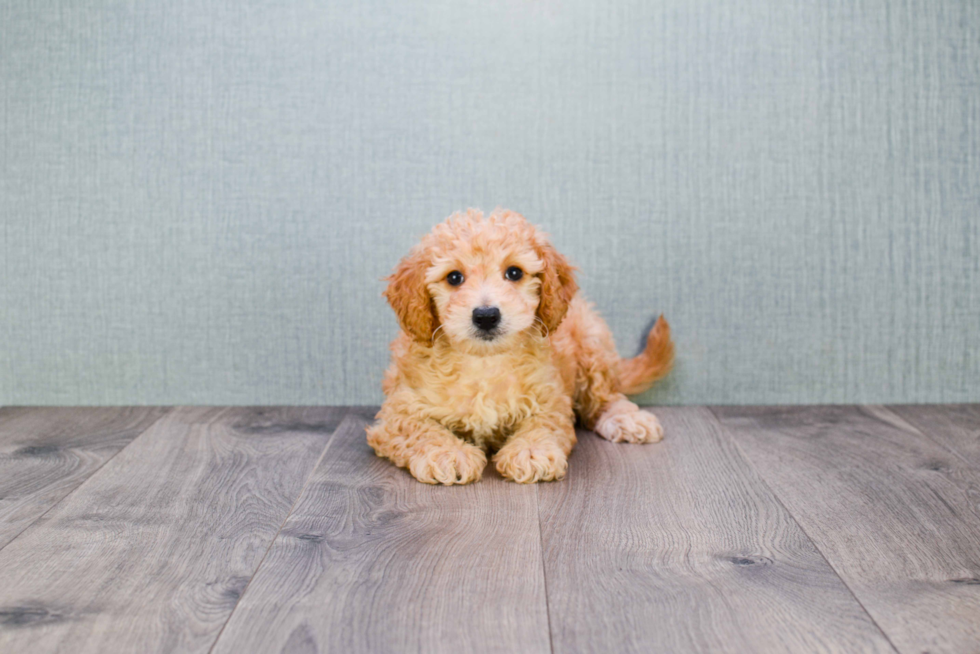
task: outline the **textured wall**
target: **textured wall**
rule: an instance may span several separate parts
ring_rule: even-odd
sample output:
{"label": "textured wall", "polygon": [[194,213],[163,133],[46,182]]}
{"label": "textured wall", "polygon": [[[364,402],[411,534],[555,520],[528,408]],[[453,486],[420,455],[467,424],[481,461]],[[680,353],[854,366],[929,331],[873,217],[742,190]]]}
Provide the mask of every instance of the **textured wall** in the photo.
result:
{"label": "textured wall", "polygon": [[0,272],[0,403],[374,403],[396,323],[380,296],[382,277],[420,234],[458,207],[507,205],[543,225],[582,269],[581,284],[608,318],[624,352],[632,354],[655,313],[664,312],[675,327],[680,359],[675,375],[645,400],[672,403],[980,401],[980,3],[970,0],[785,0],[473,1],[346,3],[347,8],[292,1],[0,2]]}

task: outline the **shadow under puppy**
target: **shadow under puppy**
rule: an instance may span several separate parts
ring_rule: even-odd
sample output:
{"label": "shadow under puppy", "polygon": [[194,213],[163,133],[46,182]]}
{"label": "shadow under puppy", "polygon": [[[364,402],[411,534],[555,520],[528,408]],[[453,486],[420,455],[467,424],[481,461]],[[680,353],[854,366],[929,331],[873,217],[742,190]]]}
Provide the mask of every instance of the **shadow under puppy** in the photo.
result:
{"label": "shadow under puppy", "polygon": [[480,480],[490,450],[497,469],[505,478],[522,483],[561,479],[567,471],[567,459],[576,442],[575,419],[612,442],[653,443],[662,439],[663,429],[654,414],[642,411],[625,396],[641,392],[669,372],[674,356],[668,323],[661,316],[649,334],[644,352],[632,359],[619,359],[608,326],[579,293],[570,263],[550,245],[545,235],[515,212],[497,210],[487,217],[472,208],[439,224],[412,249],[389,278],[385,295],[398,317],[402,331],[391,344],[392,362],[382,383],[386,399],[374,424],[367,429],[367,441],[377,454],[408,470],[424,483],[463,484]]}

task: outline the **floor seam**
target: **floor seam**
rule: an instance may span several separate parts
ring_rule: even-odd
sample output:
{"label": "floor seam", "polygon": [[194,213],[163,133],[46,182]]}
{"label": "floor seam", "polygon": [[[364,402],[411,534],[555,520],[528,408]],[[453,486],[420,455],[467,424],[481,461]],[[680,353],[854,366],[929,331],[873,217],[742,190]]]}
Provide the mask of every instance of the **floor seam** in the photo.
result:
{"label": "floor seam", "polygon": [[543,541],[543,530],[541,513],[540,490],[540,486],[535,484],[535,504],[539,536],[539,545],[541,557],[541,561],[542,577],[544,585],[544,592],[546,608],[546,622],[548,631],[549,647],[549,651],[554,654],[554,642],[551,619],[550,600],[548,589],[547,569],[544,542]]}
{"label": "floor seam", "polygon": [[134,442],[140,438],[165,417],[169,415],[174,411],[175,407],[165,407],[163,413],[149,424],[122,447],[111,455],[79,484],[70,490],[34,519],[6,543],[0,546],[0,552],[15,541],[44,517],[53,510],[60,505],[69,497],[74,494],[98,474],[101,470]]}
{"label": "floor seam", "polygon": [[833,564],[799,521],[793,512],[789,509],[738,443],[738,439],[733,436],[728,428],[712,407],[705,407],[714,419],[721,432],[733,446],[738,454],[756,475],[764,487],[778,504],[794,522],[809,542],[846,589],[892,649],[897,654],[901,652],[875,618]]}
{"label": "floor seam", "polygon": [[944,450],[952,456],[957,459],[969,469],[976,469],[977,467],[970,458],[960,453],[958,449],[945,442],[944,440],[931,437],[917,424],[894,411],[891,407],[900,405],[866,405],[885,412],[931,443]]}
{"label": "floor seam", "polygon": [[316,462],[312,468],[290,508],[270,542],[262,557],[251,574],[247,583],[236,601],[235,605],[222,625],[208,651],[211,654],[218,643],[226,627],[239,607],[252,583],[278,539],[282,531],[304,494],[309,485],[310,481],[322,462],[325,455],[333,443],[336,436],[352,414],[347,412],[339,422],[327,441]]}

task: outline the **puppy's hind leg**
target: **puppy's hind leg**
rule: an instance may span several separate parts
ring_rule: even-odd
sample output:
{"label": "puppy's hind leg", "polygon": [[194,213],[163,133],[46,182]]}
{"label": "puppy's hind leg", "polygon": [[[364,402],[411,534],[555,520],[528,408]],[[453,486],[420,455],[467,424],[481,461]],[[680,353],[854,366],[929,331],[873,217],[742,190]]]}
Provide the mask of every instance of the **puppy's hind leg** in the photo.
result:
{"label": "puppy's hind leg", "polygon": [[613,442],[642,443],[654,443],[662,440],[664,431],[657,417],[653,414],[642,410],[622,395],[606,405],[594,428],[596,433]]}
{"label": "puppy's hind leg", "polygon": [[589,309],[580,311],[572,318],[578,322],[570,333],[575,336],[578,371],[575,402],[576,410],[585,426],[612,442],[643,443],[654,443],[662,440],[664,431],[656,416],[640,408],[626,397],[625,392],[640,392],[669,371],[673,355],[668,324],[661,318],[650,333],[645,351],[635,359],[622,360],[618,357],[610,330],[599,315]]}
{"label": "puppy's hind leg", "polygon": [[658,443],[663,437],[663,428],[655,415],[642,410],[619,391],[614,369],[598,365],[592,365],[583,371],[586,383],[582,392],[580,415],[584,423],[602,437],[612,442],[641,443]]}

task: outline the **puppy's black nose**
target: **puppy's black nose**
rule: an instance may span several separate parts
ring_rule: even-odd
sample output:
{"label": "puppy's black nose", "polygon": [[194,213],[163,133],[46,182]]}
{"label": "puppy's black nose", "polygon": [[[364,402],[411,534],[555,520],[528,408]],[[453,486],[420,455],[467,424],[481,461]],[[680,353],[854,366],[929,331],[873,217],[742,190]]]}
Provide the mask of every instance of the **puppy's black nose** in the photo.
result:
{"label": "puppy's black nose", "polygon": [[478,307],[473,310],[472,316],[472,320],[475,326],[481,330],[486,331],[490,331],[499,325],[501,318],[500,310],[496,307]]}

